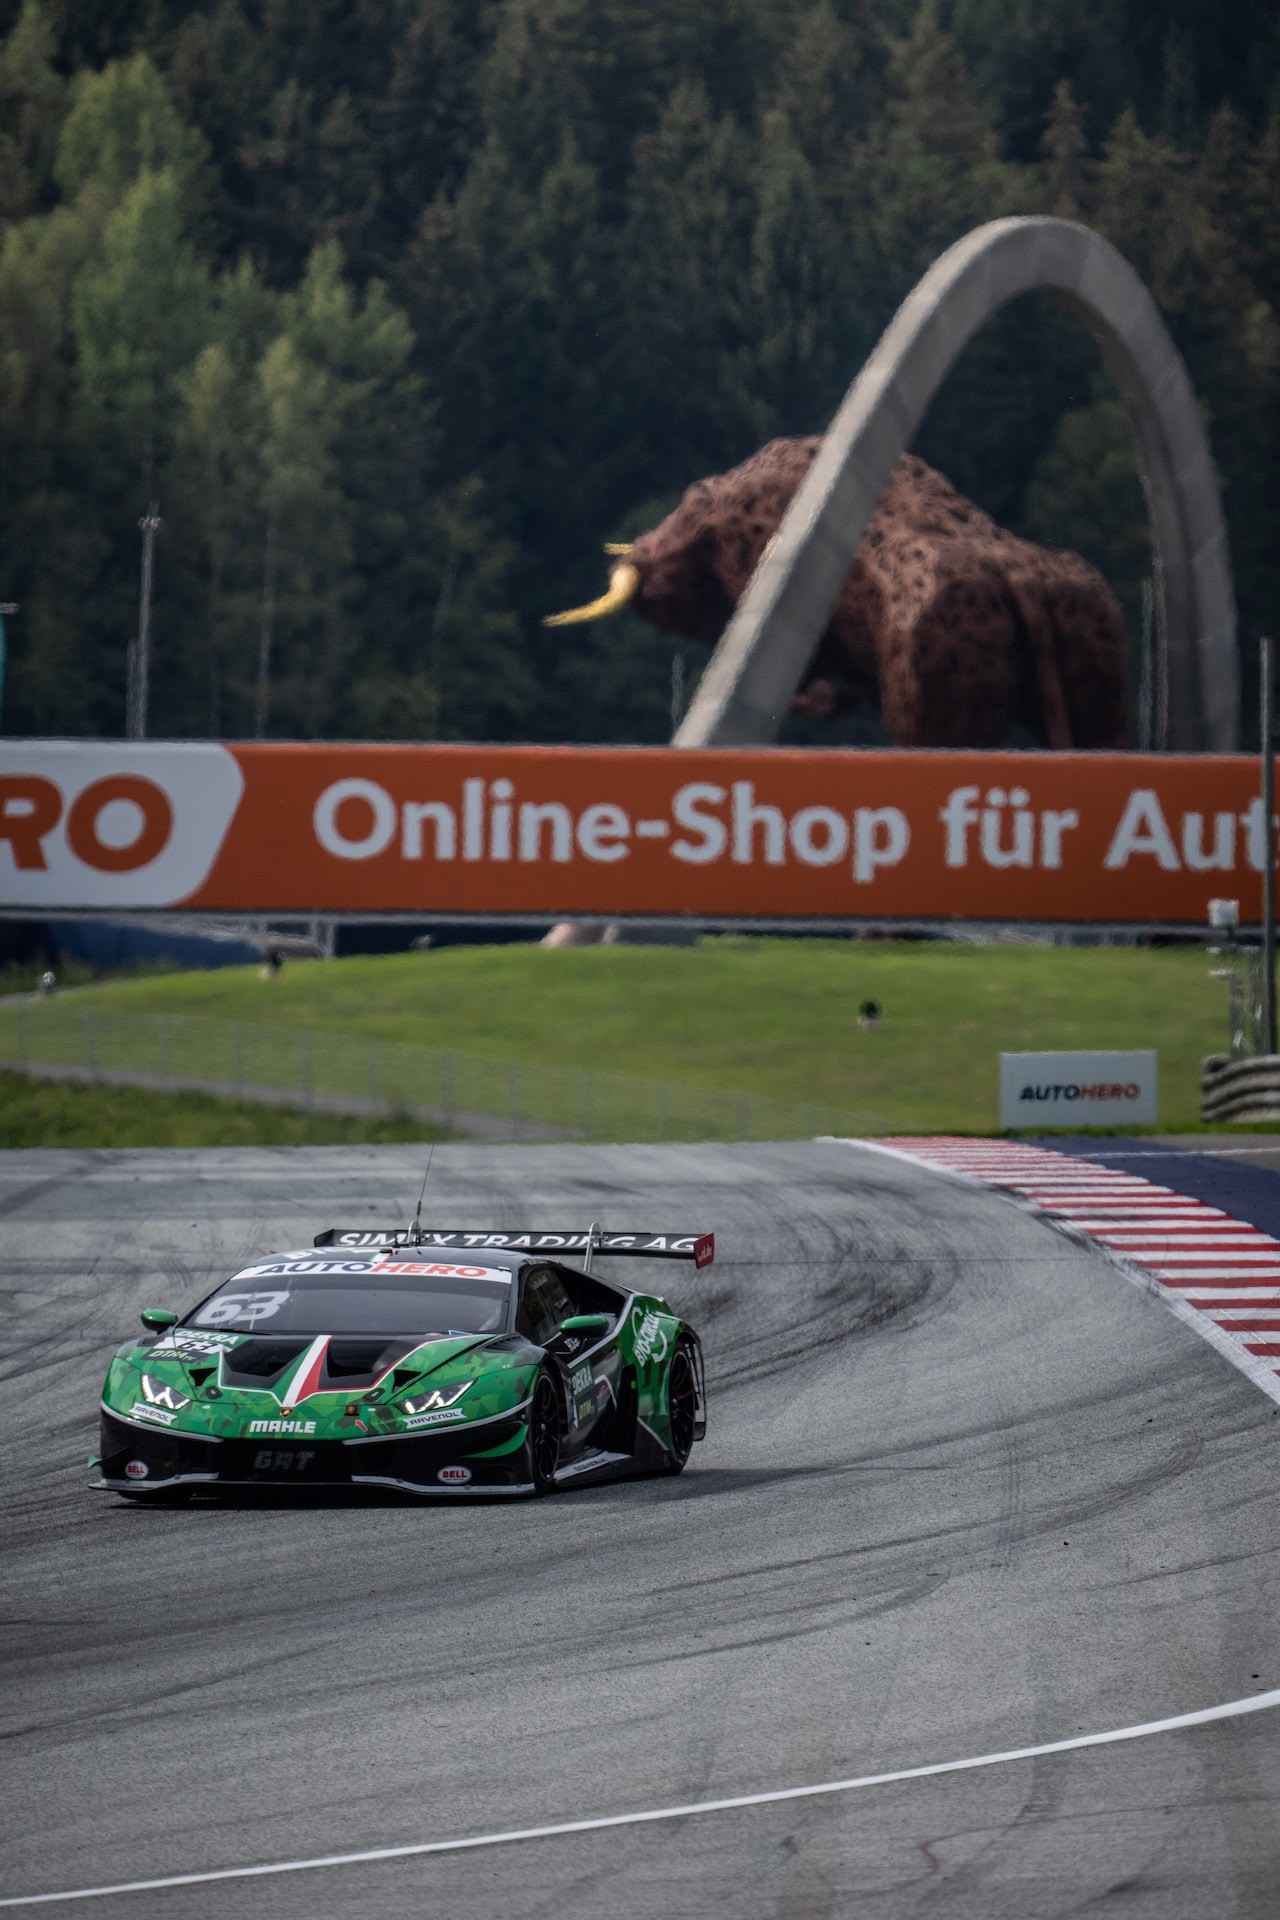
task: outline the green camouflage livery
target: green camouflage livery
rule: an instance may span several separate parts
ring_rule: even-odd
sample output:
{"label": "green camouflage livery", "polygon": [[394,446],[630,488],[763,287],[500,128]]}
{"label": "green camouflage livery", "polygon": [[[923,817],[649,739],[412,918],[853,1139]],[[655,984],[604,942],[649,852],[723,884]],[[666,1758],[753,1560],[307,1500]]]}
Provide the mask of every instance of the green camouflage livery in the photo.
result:
{"label": "green camouflage livery", "polygon": [[705,1389],[699,1336],[660,1296],[609,1284],[589,1270],[600,1252],[710,1260],[710,1237],[599,1235],[579,1268],[559,1256],[587,1235],[359,1235],[330,1230],[312,1249],[265,1256],[233,1277],[181,1319],[158,1308],[144,1312],[144,1334],[116,1351],[103,1388],[99,1487],[146,1500],[252,1485],[390,1488],[420,1495],[531,1494],[594,1479],[683,1468],[692,1445],[705,1433]]}

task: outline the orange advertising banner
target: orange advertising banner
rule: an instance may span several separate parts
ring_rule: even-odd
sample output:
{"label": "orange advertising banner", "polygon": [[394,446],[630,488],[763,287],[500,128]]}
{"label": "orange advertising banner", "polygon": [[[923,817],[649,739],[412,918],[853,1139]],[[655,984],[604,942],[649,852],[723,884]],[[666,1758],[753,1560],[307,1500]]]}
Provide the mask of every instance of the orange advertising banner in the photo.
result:
{"label": "orange advertising banner", "polygon": [[615,748],[12,741],[0,747],[0,906],[10,912],[175,910],[244,914],[690,918],[705,922],[976,921],[1204,926],[1211,897],[1238,899],[1242,922],[1258,921],[1267,844],[1257,762],[1245,756]]}

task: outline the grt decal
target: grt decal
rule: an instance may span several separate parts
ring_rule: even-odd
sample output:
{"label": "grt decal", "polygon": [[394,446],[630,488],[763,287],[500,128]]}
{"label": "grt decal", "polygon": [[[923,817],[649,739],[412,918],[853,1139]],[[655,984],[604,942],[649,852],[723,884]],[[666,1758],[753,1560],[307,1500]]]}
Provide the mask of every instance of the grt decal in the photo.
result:
{"label": "grt decal", "polygon": [[205,880],[243,791],[244,779],[233,755],[219,745],[118,746],[104,743],[6,742],[0,752],[0,904],[16,908],[118,908],[164,906],[179,901]]}
{"label": "grt decal", "polygon": [[203,911],[554,917],[571,914],[769,921],[868,918],[1203,924],[1211,896],[1238,897],[1244,922],[1259,917],[1262,868],[1276,839],[1263,817],[1254,761],[1242,756],[940,752],[268,745],[122,748],[32,742],[0,760],[0,879],[14,906],[182,906]]}

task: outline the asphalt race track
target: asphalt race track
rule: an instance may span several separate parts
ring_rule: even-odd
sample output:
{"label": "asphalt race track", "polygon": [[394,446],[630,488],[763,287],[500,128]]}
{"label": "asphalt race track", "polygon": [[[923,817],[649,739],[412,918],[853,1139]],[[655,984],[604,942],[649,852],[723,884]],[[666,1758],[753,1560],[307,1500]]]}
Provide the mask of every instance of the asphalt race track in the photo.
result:
{"label": "asphalt race track", "polygon": [[[0,1891],[10,1896],[496,1832],[811,1784],[1008,1750],[1184,1714],[1280,1686],[1280,1409],[1170,1315],[1094,1257],[998,1199],[866,1150],[800,1144],[680,1148],[437,1148],[425,1211],[435,1225],[715,1229],[718,1263],[702,1274],[655,1270],[706,1337],[712,1428],[685,1475],[509,1505],[262,1501],[150,1511],[86,1489],[104,1364],[145,1303],[182,1308],[250,1253],[307,1240],[320,1225],[396,1223],[413,1210],[420,1149],[162,1153],[29,1152],[3,1155],[4,1761]],[[1280,1711],[1117,1744],[816,1798],[474,1850],[46,1906],[44,1912],[219,1920],[336,1915],[750,1920],[929,1915],[965,1920],[1118,1914],[1126,1920],[1224,1920],[1280,1913]]]}

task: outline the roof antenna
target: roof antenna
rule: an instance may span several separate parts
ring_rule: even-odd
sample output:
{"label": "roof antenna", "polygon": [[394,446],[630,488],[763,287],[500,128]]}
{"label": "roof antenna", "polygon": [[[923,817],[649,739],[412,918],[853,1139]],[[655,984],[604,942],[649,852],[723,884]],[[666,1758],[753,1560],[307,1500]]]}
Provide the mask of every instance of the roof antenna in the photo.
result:
{"label": "roof antenna", "polygon": [[420,1219],[423,1202],[436,1142],[434,1140],[430,1145],[423,1181],[419,1195],[413,1223],[411,1230],[411,1242],[415,1245],[421,1245],[421,1236]]}

